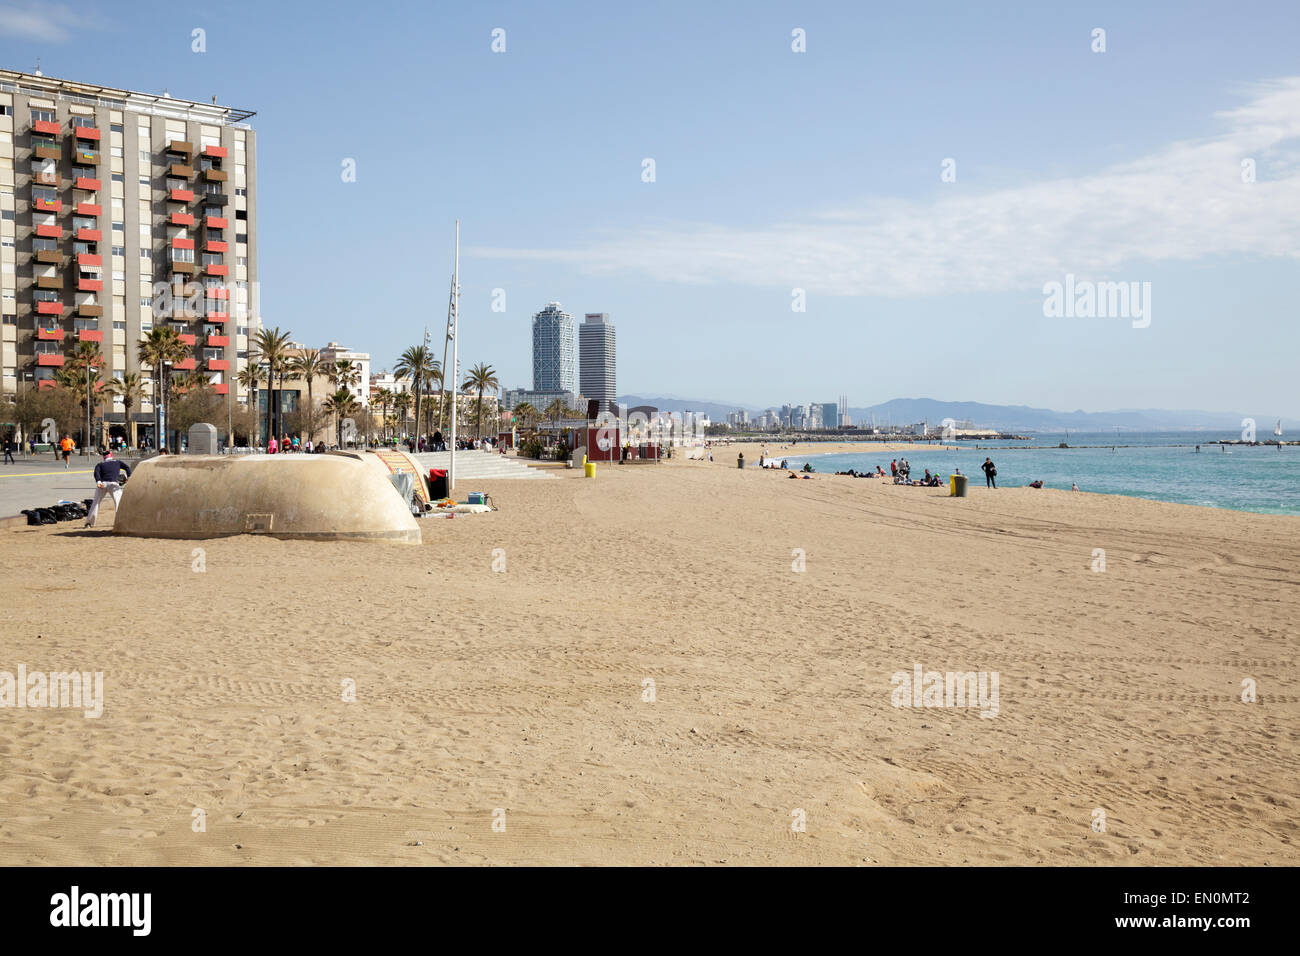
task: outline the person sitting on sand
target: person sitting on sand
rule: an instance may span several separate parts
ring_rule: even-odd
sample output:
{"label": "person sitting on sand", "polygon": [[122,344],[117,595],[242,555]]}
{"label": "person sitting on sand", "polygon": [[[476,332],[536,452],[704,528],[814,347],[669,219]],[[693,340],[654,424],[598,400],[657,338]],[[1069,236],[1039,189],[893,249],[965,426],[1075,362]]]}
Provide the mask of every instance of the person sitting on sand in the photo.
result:
{"label": "person sitting on sand", "polygon": [[1031,482],[1028,487],[1039,489],[1043,488],[1043,484],[1042,480],[1036,480]]}

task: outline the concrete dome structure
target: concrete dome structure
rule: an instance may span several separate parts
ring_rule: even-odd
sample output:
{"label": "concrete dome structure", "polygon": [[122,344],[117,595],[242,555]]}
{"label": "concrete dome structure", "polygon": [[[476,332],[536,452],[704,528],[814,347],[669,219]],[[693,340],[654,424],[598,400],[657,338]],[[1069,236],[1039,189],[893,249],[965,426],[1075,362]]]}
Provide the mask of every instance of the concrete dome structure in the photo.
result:
{"label": "concrete dome structure", "polygon": [[254,533],[289,539],[373,540],[420,544],[421,529],[383,469],[352,457],[326,455],[160,456],[141,462],[129,478],[113,528],[114,534],[172,538],[205,538]]}

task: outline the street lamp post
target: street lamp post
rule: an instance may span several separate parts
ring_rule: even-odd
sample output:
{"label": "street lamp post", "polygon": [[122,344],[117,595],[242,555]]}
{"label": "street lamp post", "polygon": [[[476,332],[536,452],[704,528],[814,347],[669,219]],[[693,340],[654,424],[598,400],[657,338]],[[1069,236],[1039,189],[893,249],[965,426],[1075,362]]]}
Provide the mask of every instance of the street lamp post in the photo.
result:
{"label": "street lamp post", "polygon": [[91,387],[91,372],[94,371],[98,375],[98,368],[93,367],[88,361],[86,368],[86,413],[85,454],[88,460],[90,456],[91,430],[91,402],[92,398]]}
{"label": "street lamp post", "polygon": [[170,454],[170,450],[167,432],[168,432],[167,415],[168,388],[170,376],[170,369],[173,364],[170,360],[162,363],[164,373],[160,379],[161,428],[159,439],[159,450],[165,450]]}

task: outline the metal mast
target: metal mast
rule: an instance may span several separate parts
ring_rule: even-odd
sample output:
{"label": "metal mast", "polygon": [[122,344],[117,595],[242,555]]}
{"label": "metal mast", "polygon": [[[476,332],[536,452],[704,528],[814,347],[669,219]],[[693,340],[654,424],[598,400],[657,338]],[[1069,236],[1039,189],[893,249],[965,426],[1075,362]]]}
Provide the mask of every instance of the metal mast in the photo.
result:
{"label": "metal mast", "polygon": [[[457,426],[458,343],[459,295],[458,273],[459,255],[459,220],[456,220],[454,267],[452,284],[450,337],[452,348],[452,377],[450,434],[451,438],[448,480],[448,489],[449,495],[455,490],[455,473]],[[444,365],[444,377],[447,372]]]}

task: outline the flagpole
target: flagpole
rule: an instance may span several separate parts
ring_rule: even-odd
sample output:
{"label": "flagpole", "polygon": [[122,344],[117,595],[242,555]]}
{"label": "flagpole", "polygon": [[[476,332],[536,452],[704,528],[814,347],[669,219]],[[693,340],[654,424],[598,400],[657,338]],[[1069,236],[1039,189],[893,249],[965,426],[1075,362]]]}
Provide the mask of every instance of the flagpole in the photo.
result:
{"label": "flagpole", "polygon": [[454,492],[457,430],[458,343],[459,299],[458,269],[459,257],[459,220],[456,220],[456,230],[452,298],[453,316],[452,339],[452,384],[450,461],[448,476],[448,490],[450,495]]}

